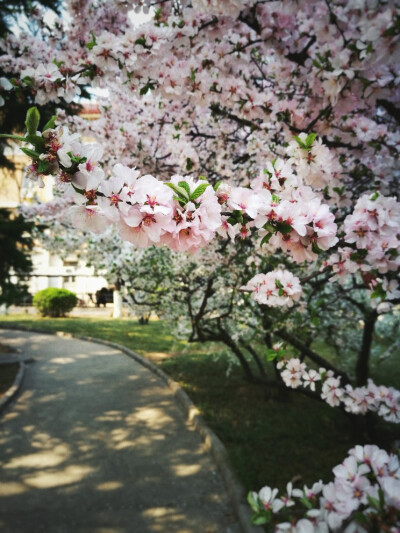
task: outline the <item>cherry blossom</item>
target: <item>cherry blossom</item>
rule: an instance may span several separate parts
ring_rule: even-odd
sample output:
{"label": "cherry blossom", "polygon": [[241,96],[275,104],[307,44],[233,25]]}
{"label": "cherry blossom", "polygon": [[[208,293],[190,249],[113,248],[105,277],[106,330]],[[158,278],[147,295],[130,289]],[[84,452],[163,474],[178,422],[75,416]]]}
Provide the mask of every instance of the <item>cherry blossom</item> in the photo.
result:
{"label": "cherry blossom", "polygon": [[[316,385],[320,386],[320,395],[330,406],[335,407],[343,406],[349,413],[365,415],[369,411],[376,412],[388,422],[400,423],[400,392],[392,387],[378,386],[370,379],[365,387],[354,387],[349,384],[341,386],[341,377],[334,374],[332,370],[321,368],[317,371],[313,369],[307,369],[306,364],[301,362],[298,358],[292,358],[288,360],[281,358],[278,364],[282,379],[289,388],[296,388],[301,386],[305,388],[309,386],[312,391],[316,391]],[[257,279],[255,283],[260,283]]]}
{"label": "cherry blossom", "polygon": [[279,269],[265,274],[258,274],[247,283],[247,285],[242,287],[242,290],[251,291],[252,297],[256,302],[270,306],[293,306],[294,301],[296,301],[300,298],[302,291],[300,285],[299,279],[294,276],[288,271]]}
{"label": "cherry blossom", "polygon": [[[292,497],[289,509],[283,505],[272,506],[272,501],[277,502],[278,490],[265,486],[257,493],[253,492],[249,494],[248,500],[254,512],[253,521],[259,524],[273,524],[276,531],[309,532],[320,532],[337,531],[356,532],[369,531],[371,527],[382,525],[390,531],[396,531],[398,511],[400,507],[399,495],[400,485],[399,463],[396,455],[390,455],[376,446],[368,445],[358,447],[349,451],[342,464],[333,468],[334,480],[326,484],[319,482],[315,484],[312,489],[290,489]],[[394,462],[395,464],[391,475],[387,475],[389,465]],[[384,522],[391,512],[393,517],[390,523]],[[364,517],[360,522],[360,510]],[[293,509],[298,509],[296,513],[291,514]],[[308,504],[304,511],[304,503]],[[370,457],[366,463],[365,457]]]}

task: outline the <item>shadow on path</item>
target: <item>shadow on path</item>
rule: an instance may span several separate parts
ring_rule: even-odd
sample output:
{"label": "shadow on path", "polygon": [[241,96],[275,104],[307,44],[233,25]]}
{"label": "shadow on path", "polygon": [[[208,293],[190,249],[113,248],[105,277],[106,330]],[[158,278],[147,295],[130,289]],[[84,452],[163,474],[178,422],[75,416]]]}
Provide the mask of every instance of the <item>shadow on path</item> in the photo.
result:
{"label": "shadow on path", "polygon": [[7,533],[144,533],[148,532],[189,533],[225,533],[238,531],[221,478],[197,434],[187,426],[168,388],[148,370],[116,350],[92,343],[39,334],[2,330],[0,340],[36,360],[28,370],[22,390],[16,402],[6,409],[0,420],[0,531]]}

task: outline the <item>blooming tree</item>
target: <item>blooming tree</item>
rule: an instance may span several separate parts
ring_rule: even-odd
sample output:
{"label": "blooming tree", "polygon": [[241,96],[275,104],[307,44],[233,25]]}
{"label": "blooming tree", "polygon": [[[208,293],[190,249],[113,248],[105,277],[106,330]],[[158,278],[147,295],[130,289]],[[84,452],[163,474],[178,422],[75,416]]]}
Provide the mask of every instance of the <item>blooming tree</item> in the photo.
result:
{"label": "blooming tree", "polygon": [[[68,1],[69,17],[43,29],[46,39],[10,37],[1,44],[0,66],[4,72],[19,73],[1,82],[4,103],[12,92],[33,97],[39,106],[47,102],[74,102],[85,85],[107,89],[102,117],[90,126],[60,114],[41,127],[39,111],[33,107],[26,116],[27,135],[13,138],[29,144],[21,149],[32,159],[28,176],[40,184],[53,175],[64,206],[56,216],[67,218],[79,230],[89,230],[102,237],[112,226],[122,240],[140,249],[165,246],[173,252],[200,253],[198,265],[191,268],[175,260],[172,275],[187,293],[192,334],[202,340],[218,333],[240,359],[239,343],[259,362],[251,342],[228,333],[227,317],[240,320],[236,301],[253,305],[255,320],[245,331],[255,331],[260,323],[277,373],[289,387],[316,390],[331,405],[342,405],[347,411],[361,413],[372,410],[388,420],[399,420],[399,392],[367,382],[372,337],[378,314],[399,302],[400,206],[397,197],[399,134],[399,9],[395,2],[313,0],[306,3],[241,0],[168,2],[153,6],[148,22],[135,26],[129,2]],[[363,531],[384,521],[395,528],[399,480],[397,460],[387,455],[365,462],[357,448],[346,461],[351,477],[336,469],[334,483],[299,496],[308,510],[306,519],[294,513],[277,530],[309,531],[346,528],[350,531]],[[292,334],[290,323],[321,320],[321,328],[329,322],[323,312],[336,306],[344,309],[338,298],[363,315],[364,327],[357,367],[357,386],[352,386],[346,374],[325,363],[311,347],[311,339]],[[260,524],[294,505],[290,486],[284,500],[277,501],[275,491],[265,489],[250,500]],[[300,351],[301,359],[288,361],[272,341],[275,335]],[[80,132],[96,136],[101,143],[84,144]],[[307,356],[317,367],[307,369],[303,360]],[[360,508],[367,525],[358,525]],[[154,295],[160,284],[148,291]]]}

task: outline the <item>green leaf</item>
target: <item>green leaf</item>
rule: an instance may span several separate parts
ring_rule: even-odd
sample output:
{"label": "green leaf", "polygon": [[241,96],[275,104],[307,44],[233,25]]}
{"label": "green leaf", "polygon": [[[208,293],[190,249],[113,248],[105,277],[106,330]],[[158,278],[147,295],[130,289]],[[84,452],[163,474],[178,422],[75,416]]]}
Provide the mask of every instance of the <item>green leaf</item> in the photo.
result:
{"label": "green leaf", "polygon": [[268,222],[264,224],[263,228],[267,230],[268,232],[272,233],[272,234],[276,232],[276,228],[269,222]]}
{"label": "green leaf", "polygon": [[371,505],[377,509],[379,511],[381,508],[379,500],[367,494],[367,498],[370,504]]}
{"label": "green leaf", "polygon": [[261,241],[260,246],[262,246],[267,243],[268,243],[271,238],[273,234],[271,233],[267,233],[269,234],[265,235]]}
{"label": "green leaf", "polygon": [[49,129],[54,129],[56,120],[57,120],[57,116],[55,115],[53,115],[50,119],[45,125],[43,128],[43,131],[45,131]]}
{"label": "green leaf", "polygon": [[341,196],[344,194],[345,189],[344,185],[343,187],[333,187],[333,191],[337,193],[340,197]]}
{"label": "green leaf", "polygon": [[25,76],[21,81],[27,86],[32,86],[33,84],[33,78],[29,76]]}
{"label": "green leaf", "polygon": [[200,175],[198,179],[202,181],[207,181],[207,179],[204,175]]}
{"label": "green leaf", "polygon": [[278,196],[274,194],[272,194],[272,199],[274,203],[279,203],[280,199],[279,196]]}
{"label": "green leaf", "polygon": [[145,86],[140,89],[140,95],[144,95],[148,93],[149,90],[153,90],[155,89],[155,85],[154,82],[149,81]]}
{"label": "green leaf", "polygon": [[146,38],[147,37],[143,36],[139,38],[135,41],[136,46],[137,45],[140,45],[144,47],[146,46]]}
{"label": "green leaf", "polygon": [[256,525],[261,525],[265,524],[269,522],[269,518],[268,520],[267,516],[260,516],[256,515],[251,518],[251,524]]}
{"label": "green leaf", "polygon": [[259,510],[257,501],[256,500],[254,497],[252,492],[249,492],[247,498],[247,500],[251,508],[256,512]]}
{"label": "green leaf", "polygon": [[385,504],[385,498],[384,493],[382,489],[383,488],[379,488],[378,495],[379,493],[379,500],[381,508],[384,508]]}
{"label": "green leaf", "polygon": [[178,186],[172,183],[167,182],[169,183],[164,183],[164,185],[165,185],[172,189],[178,196],[180,198],[184,200],[185,200],[185,202],[189,201],[189,198],[185,190]]}
{"label": "green leaf", "polygon": [[306,498],[304,497],[299,500],[305,505],[307,509],[312,509],[312,506],[311,502]]}
{"label": "green leaf", "polygon": [[324,251],[320,248],[318,246],[314,241],[312,244],[312,251],[317,254],[319,254],[323,252]]}
{"label": "green leaf", "polygon": [[275,279],[275,286],[278,288],[283,289],[283,286],[281,282],[277,279]]}
{"label": "green leaf", "polygon": [[222,183],[222,180],[218,181],[214,186],[214,191],[216,192]]}
{"label": "green leaf", "polygon": [[283,296],[284,295],[284,291],[281,287],[278,292],[278,293],[279,296]]}
{"label": "green leaf", "polygon": [[235,210],[233,212],[232,210],[231,216],[228,218],[227,222],[233,225],[237,223],[239,223],[243,224],[243,216],[241,210]]}
{"label": "green leaf", "polygon": [[379,193],[376,191],[370,198],[371,201],[373,201],[377,200],[378,196],[379,198]]}
{"label": "green leaf", "polygon": [[190,198],[191,201],[195,200],[201,196],[209,185],[209,183],[203,183],[198,186],[192,194]]}
{"label": "green leaf", "polygon": [[311,148],[311,146],[316,138],[317,136],[317,134],[315,133],[310,133],[306,138],[305,143],[307,147],[307,148]]}
{"label": "green leaf", "polygon": [[366,515],[362,512],[360,511],[358,511],[353,514],[353,518],[357,523],[362,524],[366,524],[368,523],[368,519]]}
{"label": "green leaf", "polygon": [[350,254],[350,259],[353,261],[357,262],[362,260],[365,259],[368,253],[368,250],[364,249],[360,249]]}
{"label": "green leaf", "polygon": [[16,135],[8,134],[0,134],[0,138],[9,138],[18,140],[22,141],[26,141],[25,137],[20,136]]}
{"label": "green leaf", "polygon": [[189,171],[194,167],[194,164],[191,158],[188,157],[186,160],[186,170]]}
{"label": "green leaf", "polygon": [[50,165],[48,161],[41,160],[38,167],[37,171],[38,173],[42,173],[44,174],[49,171],[49,169]]}
{"label": "green leaf", "polygon": [[282,234],[286,234],[290,233],[293,229],[291,225],[285,222],[278,222],[277,224],[277,228]]}
{"label": "green leaf", "polygon": [[56,57],[55,59],[53,59],[52,63],[56,65],[59,68],[66,62],[62,61],[57,61]]}
{"label": "green leaf", "polygon": [[90,32],[92,37],[91,41],[86,44],[86,48],[90,50],[97,44],[95,36],[93,32],[92,31]]}
{"label": "green leaf", "polygon": [[31,149],[22,147],[23,148],[20,148],[22,152],[23,152],[28,156],[34,159],[38,159],[40,155],[39,153]]}
{"label": "green leaf", "polygon": [[306,144],[304,143],[300,137],[296,136],[294,136],[294,138],[299,145],[302,149],[306,149],[308,148]]}
{"label": "green leaf", "polygon": [[178,181],[178,186],[184,189],[187,193],[190,198],[190,187],[188,183],[184,181],[180,181],[179,183]]}
{"label": "green leaf", "polygon": [[26,119],[25,123],[28,134],[35,135],[38,128],[39,123],[40,119],[40,114],[37,108],[35,107],[31,107],[27,112]]}
{"label": "green leaf", "polygon": [[318,326],[320,322],[318,316],[316,315],[314,315],[311,320],[311,322],[314,326]]}
{"label": "green leaf", "polygon": [[30,143],[34,146],[37,151],[42,152],[44,151],[44,144],[45,146],[44,140],[41,136],[30,134],[25,137],[25,141]]}
{"label": "green leaf", "polygon": [[273,361],[277,358],[278,354],[275,350],[271,349],[267,349],[266,356],[267,354],[267,361],[269,362]]}
{"label": "green leaf", "polygon": [[386,296],[386,292],[379,286],[371,293],[370,297],[371,299],[380,298],[384,299]]}

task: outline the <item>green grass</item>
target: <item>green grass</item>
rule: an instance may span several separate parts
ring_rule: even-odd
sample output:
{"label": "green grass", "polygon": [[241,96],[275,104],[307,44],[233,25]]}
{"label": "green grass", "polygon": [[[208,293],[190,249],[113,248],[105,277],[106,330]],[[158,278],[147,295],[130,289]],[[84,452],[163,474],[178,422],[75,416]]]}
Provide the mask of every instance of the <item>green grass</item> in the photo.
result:
{"label": "green grass", "polygon": [[[3,317],[2,322],[33,329],[38,328],[49,331],[62,331],[106,339],[121,344],[157,361],[161,368],[181,385],[201,411],[206,421],[224,443],[239,477],[246,489],[258,489],[267,484],[284,488],[287,482],[295,478],[301,483],[310,483],[321,478],[326,481],[330,480],[332,467],[341,462],[349,448],[365,440],[353,422],[340,411],[301,395],[289,391],[287,401],[279,401],[262,387],[248,384],[242,377],[240,369],[235,366],[227,377],[228,364],[221,346],[208,344],[190,344],[174,339],[167,325],[159,321],[152,321],[145,327],[130,319],[112,320],[85,318],[46,319],[23,315]],[[380,431],[380,445],[387,445],[400,436],[399,432],[395,433],[392,425],[383,424]],[[390,364],[386,373],[384,364],[379,367],[380,383],[394,383],[390,376],[394,369],[394,364]],[[214,354],[221,354],[216,361]]]}
{"label": "green grass", "polygon": [[42,318],[29,315],[10,315],[1,317],[0,323],[11,323],[15,326],[20,325],[28,329],[41,329],[52,332],[61,331],[68,332],[73,334],[96,337],[124,345],[142,355],[161,352],[166,354],[176,350],[182,350],[186,344],[184,341],[178,343],[174,338],[169,328],[162,321],[151,321],[148,326],[143,326],[130,319],[117,319],[81,318]]}

